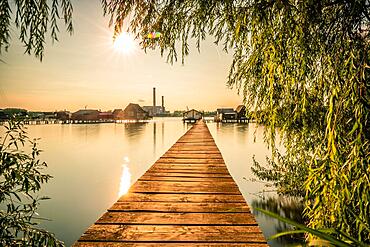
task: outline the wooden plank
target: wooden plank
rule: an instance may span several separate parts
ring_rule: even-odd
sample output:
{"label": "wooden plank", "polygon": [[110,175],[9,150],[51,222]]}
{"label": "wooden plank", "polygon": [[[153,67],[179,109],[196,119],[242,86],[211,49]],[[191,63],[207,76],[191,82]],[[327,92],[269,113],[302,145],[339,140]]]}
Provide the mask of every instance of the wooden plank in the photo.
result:
{"label": "wooden plank", "polygon": [[211,167],[203,166],[205,167],[196,166],[198,167],[182,166],[177,167],[173,166],[155,166],[146,171],[149,173],[164,172],[168,172],[187,173],[196,173],[200,174],[205,173],[215,173],[228,174],[228,170],[224,168],[220,167]]}
{"label": "wooden plank", "polygon": [[180,167],[184,167],[191,168],[193,167],[193,169],[197,168],[204,169],[208,167],[214,168],[221,169],[228,171],[224,164],[215,162],[216,163],[200,163],[202,162],[196,163],[189,163],[182,161],[182,164],[180,160],[178,163],[172,162],[165,162],[160,161],[151,167],[170,167],[174,169],[180,169]]}
{"label": "wooden plank", "polygon": [[201,159],[187,158],[188,159],[180,158],[160,158],[158,161],[158,162],[163,163],[190,163],[199,164],[215,163],[220,164],[224,163],[223,159],[222,158],[218,158],[210,159],[209,158],[205,159]]}
{"label": "wooden plank", "polygon": [[205,212],[222,213],[231,212],[235,213],[239,212],[250,213],[249,207],[244,203],[203,203],[199,203],[159,202],[155,203],[149,202],[117,202],[107,211],[119,211],[140,212],[144,211],[149,212],[177,212],[190,213],[190,212],[194,213]]}
{"label": "wooden plank", "polygon": [[168,150],[171,151],[218,151],[219,153],[219,149],[217,147],[207,146],[190,146],[186,147],[182,146],[182,147],[177,146],[173,146]]}
{"label": "wooden plank", "polygon": [[168,241],[185,242],[209,242],[213,243],[232,242],[240,242],[265,243],[265,240],[258,226],[176,226],[148,225],[99,225],[92,225],[80,238],[81,241],[86,241],[99,239],[101,241],[127,241],[164,242]]}
{"label": "wooden plank", "polygon": [[188,136],[184,136],[180,138],[177,142],[214,142],[214,139],[211,137],[207,135],[208,136],[201,136],[192,135]]}
{"label": "wooden plank", "polygon": [[175,142],[177,143],[173,145],[179,145],[183,146],[182,145],[186,146],[190,145],[203,146],[214,146],[215,144],[215,142],[213,141],[208,141],[196,140],[192,140],[194,141],[189,142],[191,141],[181,141]]}
{"label": "wooden plank", "polygon": [[214,147],[215,145],[215,143],[206,143],[208,142],[200,143],[192,143],[186,142],[188,143],[176,143],[171,147]]}
{"label": "wooden plank", "polygon": [[167,169],[159,169],[151,168],[146,172],[149,173],[183,173],[184,175],[187,173],[192,173],[190,174],[197,173],[202,175],[211,174],[222,174],[229,175],[228,171],[226,170],[214,170],[206,169],[208,170],[186,169],[173,169],[175,168]]}
{"label": "wooden plank", "polygon": [[181,138],[175,143],[201,143],[199,144],[208,143],[213,143],[214,145],[215,141],[214,142],[213,138],[200,138],[195,137],[191,138]]}
{"label": "wooden plank", "polygon": [[224,166],[220,166],[220,164],[175,164],[170,163],[168,164],[157,164],[151,167],[150,169],[158,170],[159,169],[164,169],[187,170],[195,170],[199,172],[212,170],[213,171],[228,171]]}
{"label": "wooden plank", "polygon": [[175,150],[173,151],[169,150],[165,153],[168,154],[174,154],[172,155],[179,154],[220,154],[220,155],[222,154],[218,151],[209,151],[193,150],[181,150],[175,151]]}
{"label": "wooden plank", "polygon": [[144,175],[137,180],[139,181],[149,181],[147,180],[156,181],[167,181],[186,182],[210,182],[214,183],[223,182],[233,182],[233,179],[230,177],[220,177],[222,178],[208,177],[205,178],[201,177],[190,177],[164,176],[152,176]]}
{"label": "wooden plank", "polygon": [[165,214],[161,213],[145,212],[126,212],[114,211],[105,213],[95,224],[114,224],[137,225],[193,225],[191,226],[200,225],[257,225],[257,224],[253,216],[249,213],[182,213],[166,212]]}
{"label": "wooden plank", "polygon": [[143,242],[130,242],[132,243],[126,242],[76,242],[72,247],[88,247],[92,246],[99,247],[156,247],[160,246],[169,247],[206,247],[204,246],[213,247],[223,247],[227,246],[234,247],[243,247],[247,246],[252,247],[268,247],[268,244],[258,243],[239,243],[231,242],[233,243],[228,242],[218,243],[203,243],[189,242],[185,243],[177,242],[157,242],[153,243]]}
{"label": "wooden plank", "polygon": [[193,171],[185,172],[172,172],[174,170],[166,170],[171,172],[162,172],[164,171],[156,172],[157,171],[153,172],[148,171],[144,174],[147,176],[157,176],[180,177],[189,177],[208,178],[216,178],[216,177],[220,178],[224,177],[228,178],[232,176],[228,173],[201,173]]}
{"label": "wooden plank", "polygon": [[214,163],[204,163],[206,164],[198,163],[192,163],[194,164],[188,163],[163,163],[157,162],[156,164],[151,167],[162,167],[160,168],[170,167],[174,169],[192,168],[194,169],[199,168],[205,168],[209,167],[214,168],[222,168],[227,170],[227,169],[224,164]]}
{"label": "wooden plank", "polygon": [[162,182],[154,181],[138,181],[130,188],[130,192],[148,192],[176,193],[186,191],[186,192],[197,193],[212,193],[219,194],[217,193],[226,194],[239,194],[240,192],[238,188],[235,183],[221,182],[217,184],[219,186],[214,186],[214,183],[200,182],[189,182],[185,183],[177,182],[172,182],[160,181]]}
{"label": "wooden plank", "polygon": [[175,153],[167,152],[161,157],[164,158],[173,158],[192,159],[222,159],[222,155],[219,153],[211,153],[205,154],[193,153],[189,154],[185,153]]}
{"label": "wooden plank", "polygon": [[163,194],[158,194],[136,193],[129,193],[119,198],[118,202],[153,202],[182,203],[236,203],[241,202],[245,203],[244,197],[240,194],[233,195],[213,194],[185,194],[183,193],[179,194],[175,193]]}

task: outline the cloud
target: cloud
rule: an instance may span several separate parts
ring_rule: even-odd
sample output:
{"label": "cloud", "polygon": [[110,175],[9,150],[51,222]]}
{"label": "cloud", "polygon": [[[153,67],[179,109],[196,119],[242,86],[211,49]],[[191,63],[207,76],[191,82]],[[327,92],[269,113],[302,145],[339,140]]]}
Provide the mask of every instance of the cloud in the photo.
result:
{"label": "cloud", "polygon": [[141,103],[145,102],[145,100],[143,99],[138,99],[137,101]]}

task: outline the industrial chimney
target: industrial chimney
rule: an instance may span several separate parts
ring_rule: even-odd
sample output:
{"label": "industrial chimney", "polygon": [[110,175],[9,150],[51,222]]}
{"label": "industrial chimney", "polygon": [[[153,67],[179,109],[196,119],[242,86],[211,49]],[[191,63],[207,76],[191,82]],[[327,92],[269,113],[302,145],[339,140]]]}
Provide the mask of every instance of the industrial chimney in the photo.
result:
{"label": "industrial chimney", "polygon": [[153,87],[153,116],[157,115],[156,114],[156,89],[157,88]]}
{"label": "industrial chimney", "polygon": [[164,96],[162,96],[162,113],[165,113],[164,98]]}

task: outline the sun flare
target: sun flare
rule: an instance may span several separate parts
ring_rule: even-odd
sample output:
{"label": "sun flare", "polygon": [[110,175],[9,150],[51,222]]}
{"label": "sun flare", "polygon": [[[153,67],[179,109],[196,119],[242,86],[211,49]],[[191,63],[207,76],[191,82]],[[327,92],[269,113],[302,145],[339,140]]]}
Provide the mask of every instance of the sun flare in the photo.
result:
{"label": "sun flare", "polygon": [[123,32],[117,36],[114,40],[114,41],[113,45],[115,50],[121,53],[126,54],[128,54],[133,53],[136,47],[134,39],[134,37],[130,34],[126,32]]}

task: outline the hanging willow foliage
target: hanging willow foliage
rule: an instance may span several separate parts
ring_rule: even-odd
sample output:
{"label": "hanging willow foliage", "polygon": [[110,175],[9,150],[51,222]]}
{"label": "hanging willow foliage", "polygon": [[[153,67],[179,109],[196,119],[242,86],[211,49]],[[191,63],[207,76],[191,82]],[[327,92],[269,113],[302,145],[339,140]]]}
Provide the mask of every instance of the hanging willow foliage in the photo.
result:
{"label": "hanging willow foliage", "polygon": [[0,0],[0,55],[4,50],[7,51],[10,45],[12,27],[12,21],[14,21],[15,27],[19,33],[19,38],[25,48],[25,53],[34,55],[42,61],[44,54],[44,49],[46,41],[46,35],[49,30],[52,42],[58,41],[59,28],[58,23],[61,19],[64,23],[68,33],[73,34],[72,15],[73,9],[70,0],[34,0],[30,1],[12,0]]}
{"label": "hanging willow foliage", "polygon": [[[198,0],[133,0],[119,1],[101,0],[105,14],[110,16],[116,32],[126,29],[136,34],[144,49],[158,47],[171,63],[181,57],[182,63],[189,52],[189,39],[195,39],[198,49],[207,34],[214,36],[216,42],[234,54],[227,84],[243,93],[245,103],[259,121],[266,125],[266,141],[274,148],[276,130],[278,129],[286,151],[284,158],[271,169],[281,177],[302,172],[305,183],[301,183],[302,178],[289,177],[289,186],[304,191],[306,202],[306,213],[310,221],[309,225],[315,228],[332,227],[350,234],[363,241],[370,242],[370,197],[369,138],[370,134],[369,113],[370,96],[369,59],[369,20],[369,0],[247,0],[204,1]],[[154,31],[162,32],[160,39],[148,39],[147,34]],[[124,26],[124,20],[128,20],[129,26]],[[291,173],[288,169],[296,169]]]}

